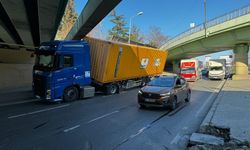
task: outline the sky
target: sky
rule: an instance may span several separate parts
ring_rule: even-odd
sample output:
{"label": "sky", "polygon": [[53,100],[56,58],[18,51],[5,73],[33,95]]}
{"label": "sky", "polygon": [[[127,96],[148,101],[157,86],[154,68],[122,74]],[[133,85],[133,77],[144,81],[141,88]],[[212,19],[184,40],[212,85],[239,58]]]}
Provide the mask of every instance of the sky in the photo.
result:
{"label": "sky", "polygon": [[[201,24],[204,20],[204,0],[122,0],[120,4],[118,4],[116,8],[117,14],[125,15],[124,16],[128,26],[129,22],[129,18],[135,15],[142,10],[143,15],[135,17],[132,23],[139,27],[142,32],[146,34],[151,26],[155,26],[160,27],[162,31],[166,36],[173,37],[178,34],[187,30],[188,30],[190,23],[194,23],[197,25]],[[250,0],[206,0],[207,6],[207,21],[217,17],[225,14],[236,9],[243,7],[250,4]],[[109,21],[111,17],[107,16],[102,20],[102,28],[103,32],[107,32],[114,25]],[[81,12],[88,0],[75,0],[75,7],[78,14]],[[232,54],[232,51],[228,51],[222,52],[211,56],[217,58],[221,55],[225,55]],[[203,57],[199,58],[203,60]]]}

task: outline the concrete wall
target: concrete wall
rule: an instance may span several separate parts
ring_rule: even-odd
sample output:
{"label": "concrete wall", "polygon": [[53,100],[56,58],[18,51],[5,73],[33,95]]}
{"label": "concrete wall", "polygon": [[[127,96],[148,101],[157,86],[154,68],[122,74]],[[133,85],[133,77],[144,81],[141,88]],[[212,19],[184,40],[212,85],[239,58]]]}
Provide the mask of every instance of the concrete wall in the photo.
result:
{"label": "concrete wall", "polygon": [[32,52],[29,52],[25,50],[14,50],[4,49],[0,49],[0,90],[10,89],[14,89],[24,87],[31,87],[32,83],[32,69],[34,61],[34,58],[31,58],[30,56]]}

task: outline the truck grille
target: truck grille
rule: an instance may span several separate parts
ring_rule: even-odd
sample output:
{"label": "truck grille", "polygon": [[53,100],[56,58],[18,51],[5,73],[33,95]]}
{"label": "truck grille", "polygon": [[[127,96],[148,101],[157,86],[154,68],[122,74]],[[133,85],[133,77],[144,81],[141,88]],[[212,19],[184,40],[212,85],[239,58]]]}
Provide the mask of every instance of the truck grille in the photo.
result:
{"label": "truck grille", "polygon": [[46,90],[45,92],[46,86],[46,78],[42,76],[39,75],[35,75],[33,80],[34,84],[34,88],[33,91],[34,89],[34,94],[40,96],[41,98],[45,98],[46,94]]}
{"label": "truck grille", "polygon": [[159,99],[161,96],[159,94],[151,93],[144,93],[141,95],[145,98]]}

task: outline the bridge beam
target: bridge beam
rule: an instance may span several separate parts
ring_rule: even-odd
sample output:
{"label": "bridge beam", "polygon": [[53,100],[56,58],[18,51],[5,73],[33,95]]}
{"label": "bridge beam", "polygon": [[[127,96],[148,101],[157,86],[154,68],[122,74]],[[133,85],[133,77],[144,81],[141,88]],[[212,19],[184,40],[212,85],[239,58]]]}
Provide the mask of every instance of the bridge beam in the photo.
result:
{"label": "bridge beam", "polygon": [[248,70],[248,57],[249,45],[247,44],[237,44],[234,49],[235,59],[235,75],[233,76],[233,80],[236,80],[249,79]]}

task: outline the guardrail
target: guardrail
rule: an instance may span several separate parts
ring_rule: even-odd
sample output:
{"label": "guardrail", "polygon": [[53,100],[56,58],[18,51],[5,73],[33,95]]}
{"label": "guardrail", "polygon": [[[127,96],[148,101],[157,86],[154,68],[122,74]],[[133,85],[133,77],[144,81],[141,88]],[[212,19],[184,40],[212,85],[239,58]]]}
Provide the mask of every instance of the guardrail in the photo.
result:
{"label": "guardrail", "polygon": [[223,23],[227,21],[232,20],[239,17],[250,13],[250,5],[243,7],[230,12],[226,14],[215,18],[209,21],[205,24],[206,23],[203,23],[179,34],[166,42],[163,46],[164,47],[169,44],[181,39],[187,36],[200,31],[204,30],[204,29],[206,25],[206,29],[207,28]]}

